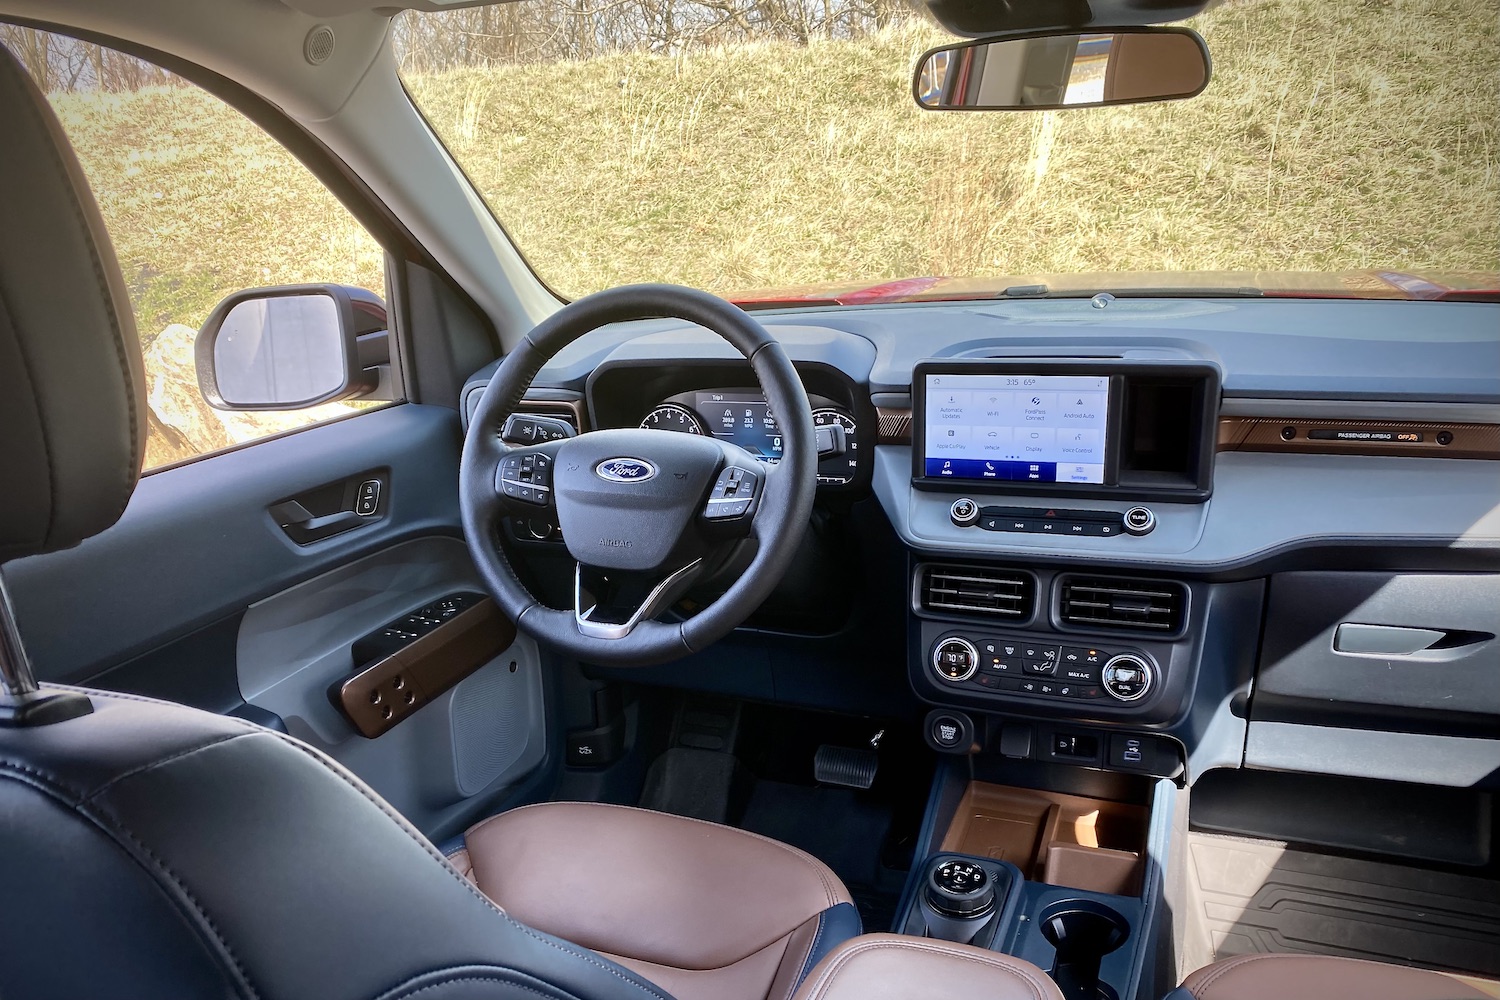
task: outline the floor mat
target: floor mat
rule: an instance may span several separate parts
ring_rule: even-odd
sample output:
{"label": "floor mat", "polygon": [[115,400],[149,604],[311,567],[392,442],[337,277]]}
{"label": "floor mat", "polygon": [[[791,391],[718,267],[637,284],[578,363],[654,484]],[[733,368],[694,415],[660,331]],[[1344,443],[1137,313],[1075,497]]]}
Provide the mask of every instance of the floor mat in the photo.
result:
{"label": "floor mat", "polygon": [[638,805],[644,808],[719,823],[729,823],[732,797],[738,766],[736,758],[727,753],[675,746],[662,754],[651,764]]}
{"label": "floor mat", "polygon": [[763,780],[757,781],[739,825],[744,829],[793,845],[822,860],[844,881],[859,908],[866,932],[887,930],[892,922],[904,872],[898,878],[881,867],[881,852],[892,822],[892,810],[850,789],[806,786]]}
{"label": "floor mat", "polygon": [[1500,975],[1500,883],[1491,880],[1287,849],[1280,843],[1193,832],[1188,837],[1187,929],[1183,960],[1185,969],[1198,969],[1215,960],[1245,954],[1282,952],[1341,956],[1492,976]]}

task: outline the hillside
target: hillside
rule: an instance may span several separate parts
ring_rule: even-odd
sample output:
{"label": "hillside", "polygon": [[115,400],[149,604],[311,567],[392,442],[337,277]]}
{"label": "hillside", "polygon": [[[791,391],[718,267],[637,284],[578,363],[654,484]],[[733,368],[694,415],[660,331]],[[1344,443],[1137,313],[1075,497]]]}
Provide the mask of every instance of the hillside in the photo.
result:
{"label": "hillside", "polygon": [[[667,280],[720,292],[855,278],[1109,270],[1426,268],[1500,270],[1500,21],[1491,0],[1432,5],[1400,0],[1232,0],[1196,21],[1215,58],[1215,80],[1196,100],[1129,108],[1042,113],[946,114],[918,111],[908,93],[917,54],[942,39],[931,26],[910,22],[860,40],[740,45],[671,56],[631,53],[577,62],[464,69],[408,78],[410,90],[542,277],[568,297],[631,280]],[[99,197],[132,291],[144,342],[176,323],[196,328],[219,297],[241,287],[306,280],[383,286],[380,249],[286,151],[216,101],[188,88],[156,87],[125,94],[73,93],[53,97]],[[275,417],[256,417],[250,431],[204,412],[199,450],[252,436]],[[169,379],[191,380],[191,360],[182,356]]]}

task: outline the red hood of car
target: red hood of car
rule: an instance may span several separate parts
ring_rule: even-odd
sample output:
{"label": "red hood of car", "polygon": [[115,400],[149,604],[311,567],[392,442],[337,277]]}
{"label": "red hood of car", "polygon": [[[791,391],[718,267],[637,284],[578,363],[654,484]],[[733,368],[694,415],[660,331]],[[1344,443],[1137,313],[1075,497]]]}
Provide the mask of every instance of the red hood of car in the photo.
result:
{"label": "red hood of car", "polygon": [[1458,271],[1399,271],[1371,270],[1336,272],[1221,271],[1039,274],[989,277],[916,277],[873,283],[866,281],[833,282],[745,292],[726,296],[739,305],[755,308],[816,305],[854,305],[901,302],[978,300],[1048,295],[1089,296],[1099,292],[1130,295],[1150,294],[1218,296],[1262,295],[1267,297],[1356,298],[1444,301],[1500,301],[1500,272]]}

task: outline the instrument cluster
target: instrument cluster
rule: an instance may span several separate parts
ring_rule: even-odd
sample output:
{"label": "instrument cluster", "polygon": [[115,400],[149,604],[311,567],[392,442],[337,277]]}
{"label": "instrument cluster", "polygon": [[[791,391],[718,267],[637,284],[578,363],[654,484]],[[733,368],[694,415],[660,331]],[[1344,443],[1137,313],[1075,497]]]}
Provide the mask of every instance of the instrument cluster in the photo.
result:
{"label": "instrument cluster", "polygon": [[[776,418],[762,392],[752,389],[706,389],[679,393],[662,400],[641,419],[639,427],[674,432],[716,436],[744,448],[763,462],[774,464],[780,460],[784,444]],[[860,475],[862,456],[856,420],[849,410],[824,397],[810,395],[815,427],[837,429],[842,433],[819,434],[821,458],[818,469],[819,485],[842,486],[854,483]]]}

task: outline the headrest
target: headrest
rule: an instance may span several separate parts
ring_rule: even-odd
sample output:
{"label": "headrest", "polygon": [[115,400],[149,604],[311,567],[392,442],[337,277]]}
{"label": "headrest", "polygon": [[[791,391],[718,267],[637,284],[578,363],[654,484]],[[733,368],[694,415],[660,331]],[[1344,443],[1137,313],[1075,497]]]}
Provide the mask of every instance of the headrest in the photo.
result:
{"label": "headrest", "polygon": [[117,521],[138,480],[144,452],[146,419],[141,351],[123,278],[87,182],[50,106],[12,54],[0,45],[0,221],[0,561],[70,547]]}

